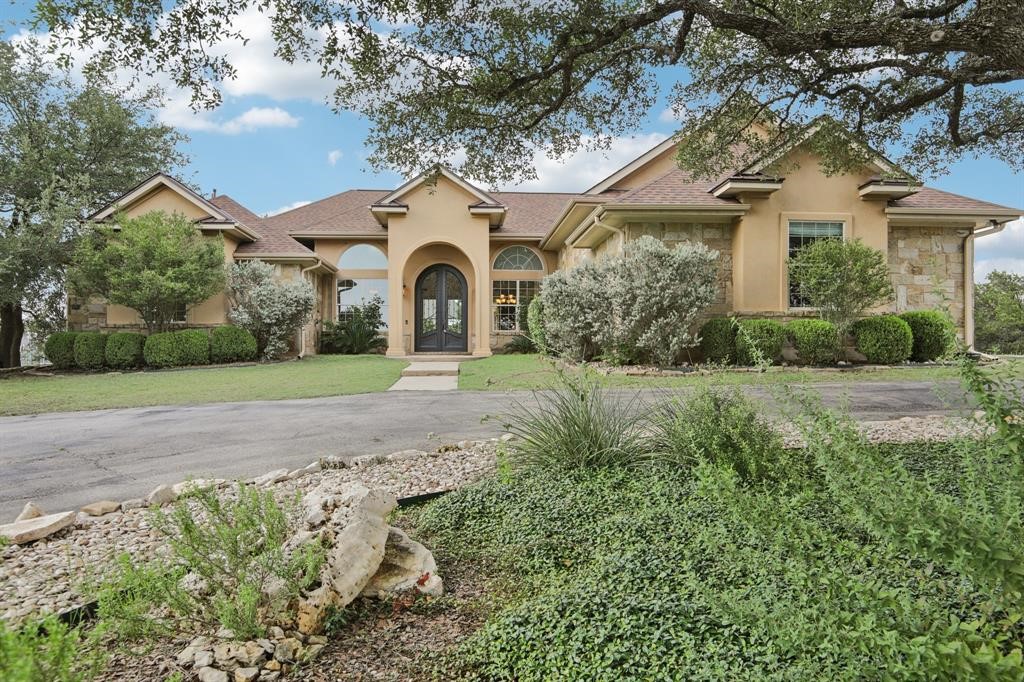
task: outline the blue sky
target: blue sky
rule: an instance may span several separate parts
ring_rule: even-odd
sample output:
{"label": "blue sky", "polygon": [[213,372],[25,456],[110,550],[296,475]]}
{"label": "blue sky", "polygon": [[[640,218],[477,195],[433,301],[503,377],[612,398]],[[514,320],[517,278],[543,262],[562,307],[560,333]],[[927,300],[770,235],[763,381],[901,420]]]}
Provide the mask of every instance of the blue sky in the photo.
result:
{"label": "blue sky", "polygon": [[[369,124],[353,112],[334,113],[325,102],[333,87],[321,79],[316,64],[288,65],[275,58],[267,24],[258,14],[244,17],[242,28],[252,38],[247,46],[225,44],[222,48],[238,69],[238,78],[224,85],[224,103],[217,111],[194,113],[187,107],[187,95],[171,90],[168,105],[159,113],[160,119],[180,128],[192,138],[186,147],[192,162],[184,176],[208,193],[213,189],[230,195],[259,214],[271,213],[351,188],[389,188],[402,180],[393,173],[374,174],[368,171],[364,141]],[[608,153],[581,153],[561,163],[539,156],[536,162],[540,179],[520,188],[571,191],[581,191],[675,131],[664,102],[655,107],[633,137],[620,139]],[[990,159],[966,159],[954,165],[946,176],[926,179],[927,184],[945,190],[1009,206],[1024,207],[1024,174],[1013,172],[1006,164]],[[992,268],[1011,269],[1024,274],[1024,222],[1018,220],[1001,234],[978,242],[977,267],[979,277]],[[20,2],[0,7],[4,20],[25,21],[31,3]],[[8,36],[26,30],[14,24],[5,31]],[[666,71],[660,78],[669,83],[675,75]]]}

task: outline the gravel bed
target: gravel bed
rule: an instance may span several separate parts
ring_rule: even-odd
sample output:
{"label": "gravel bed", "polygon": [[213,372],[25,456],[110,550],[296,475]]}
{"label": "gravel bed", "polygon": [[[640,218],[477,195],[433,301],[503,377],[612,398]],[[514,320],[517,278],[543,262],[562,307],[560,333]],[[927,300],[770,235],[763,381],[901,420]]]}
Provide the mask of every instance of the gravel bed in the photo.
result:
{"label": "gravel bed", "polygon": [[[26,545],[10,545],[0,548],[0,620],[18,622],[33,614],[62,611],[87,601],[79,591],[84,580],[100,578],[113,567],[112,558],[124,553],[140,558],[156,557],[164,548],[157,533],[148,523],[147,509],[134,509],[94,518],[80,513],[78,524],[42,540]],[[328,458],[321,460],[322,471],[268,485],[280,499],[292,498],[327,480],[340,484],[359,481],[370,487],[384,488],[400,498],[454,489],[471,483],[495,471],[497,440],[442,445],[437,452],[407,451],[384,456],[358,458],[348,466],[340,459]],[[984,429],[977,423],[969,419],[929,416],[883,421],[860,421],[859,426],[871,442],[905,442],[948,439],[982,434]],[[794,424],[776,423],[787,445],[798,448],[803,443]]]}

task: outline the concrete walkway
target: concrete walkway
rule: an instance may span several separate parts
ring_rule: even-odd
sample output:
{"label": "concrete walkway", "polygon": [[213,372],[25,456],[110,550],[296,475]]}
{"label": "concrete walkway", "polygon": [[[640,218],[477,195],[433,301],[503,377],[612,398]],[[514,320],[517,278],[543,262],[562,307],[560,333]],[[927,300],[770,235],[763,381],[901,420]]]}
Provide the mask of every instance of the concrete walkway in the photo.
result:
{"label": "concrete walkway", "polygon": [[[119,500],[143,496],[160,483],[174,483],[190,477],[252,477],[276,468],[298,468],[325,454],[345,457],[415,448],[432,450],[444,443],[499,436],[503,431],[501,418],[517,400],[531,405],[535,397],[529,392],[429,391],[399,391],[312,399],[224,403],[60,413],[0,418],[0,522],[12,520],[27,500],[36,500],[47,511],[57,512],[102,499]],[[880,382],[811,385],[810,389],[830,405],[846,404],[857,419],[894,419],[904,416],[963,413],[968,406],[956,381],[936,382]],[[779,410],[771,393],[760,387],[743,387],[743,391],[770,413]],[[659,401],[669,394],[664,391],[644,391],[644,400]]]}
{"label": "concrete walkway", "polygon": [[387,390],[392,391],[452,391],[458,388],[459,365],[466,360],[461,356],[430,356],[418,355],[406,357],[411,362],[402,372],[400,378]]}

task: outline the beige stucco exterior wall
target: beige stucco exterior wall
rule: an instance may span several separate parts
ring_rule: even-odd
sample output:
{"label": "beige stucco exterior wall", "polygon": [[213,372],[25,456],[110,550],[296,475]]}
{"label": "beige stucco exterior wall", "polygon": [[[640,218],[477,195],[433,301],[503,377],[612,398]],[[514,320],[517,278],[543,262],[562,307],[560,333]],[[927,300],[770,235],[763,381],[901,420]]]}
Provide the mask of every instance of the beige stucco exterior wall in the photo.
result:
{"label": "beige stucco exterior wall", "polygon": [[676,147],[672,146],[654,159],[621,179],[612,185],[614,189],[632,189],[637,188],[658,178],[677,167],[676,160]]}
{"label": "beige stucco exterior wall", "polygon": [[740,200],[751,205],[750,209],[738,222],[733,241],[734,274],[733,278],[735,310],[739,312],[784,312],[788,310],[786,263],[788,247],[788,224],[790,220],[824,220],[845,222],[845,238],[859,238],[866,244],[885,253],[888,249],[888,221],[884,212],[885,202],[861,200],[857,188],[873,174],[868,169],[859,174],[824,176],[816,159],[798,150],[790,160],[799,166],[788,168],[782,188],[765,198],[741,195]]}
{"label": "beige stucco exterior wall", "polygon": [[207,218],[210,214],[178,193],[162,185],[160,188],[140,199],[131,205],[123,209],[123,213],[128,217],[134,217],[152,211],[163,211],[169,214],[178,213],[195,220]]}
{"label": "beige stucco exterior wall", "polygon": [[489,222],[487,216],[471,216],[467,206],[478,202],[477,197],[442,176],[433,186],[419,185],[400,198],[408,207],[407,215],[391,215],[388,222],[389,288],[388,355],[403,355],[413,350],[414,298],[416,279],[423,270],[436,263],[446,263],[457,268],[465,278],[468,286],[468,350],[479,356],[490,356],[489,309],[489,293],[490,249]]}

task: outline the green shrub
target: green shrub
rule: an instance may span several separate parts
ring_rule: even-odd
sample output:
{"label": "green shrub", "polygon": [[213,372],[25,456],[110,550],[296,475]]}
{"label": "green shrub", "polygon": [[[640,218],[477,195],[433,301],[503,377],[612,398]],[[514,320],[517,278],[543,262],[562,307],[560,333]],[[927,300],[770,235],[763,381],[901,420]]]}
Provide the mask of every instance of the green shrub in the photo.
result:
{"label": "green shrub", "polygon": [[909,311],[898,316],[909,325],[911,330],[913,343],[911,357],[914,361],[921,362],[931,361],[941,357],[951,348],[956,334],[952,324],[946,315],[938,311]]}
{"label": "green shrub", "polygon": [[129,369],[141,366],[144,361],[143,350],[146,338],[143,334],[131,332],[118,332],[108,335],[105,351],[106,363],[108,367],[119,369]]}
{"label": "green shrub", "polygon": [[353,354],[364,354],[377,351],[385,347],[387,342],[381,332],[385,325],[382,315],[383,298],[377,294],[359,305],[350,306],[346,313],[345,319],[335,322],[326,320],[321,336],[321,351],[328,353]]}
{"label": "green shrub", "polygon": [[545,354],[549,354],[549,348],[547,348],[544,324],[544,308],[541,296],[535,296],[530,302],[527,313],[529,335],[533,342],[538,352]]}
{"label": "green shrub", "polygon": [[105,350],[107,339],[107,335],[97,332],[81,332],[76,338],[74,344],[74,358],[76,366],[83,369],[102,369],[105,365]]}
{"label": "green shrub", "polygon": [[716,318],[708,321],[700,329],[700,346],[704,362],[731,363],[736,360],[736,326],[730,318]]}
{"label": "green shrub", "polygon": [[793,457],[783,449],[781,439],[768,422],[761,417],[756,408],[738,389],[718,390],[703,387],[687,400],[674,399],[661,403],[653,413],[650,446],[659,459],[690,471],[703,462],[730,466],[743,481],[784,480],[792,476],[803,476]]}
{"label": "green shrub", "polygon": [[834,324],[823,320],[799,319],[789,322],[786,326],[786,332],[789,339],[799,356],[800,361],[807,364],[818,365],[834,363],[840,350],[838,331]]}
{"label": "green shrub", "polygon": [[903,362],[910,358],[913,346],[913,338],[911,328],[905,321],[894,315],[880,315],[858,321],[853,328],[857,349],[866,356],[868,362],[875,364],[893,364]]}
{"label": "green shrub", "polygon": [[49,616],[40,623],[32,623],[20,629],[13,629],[0,620],[0,678],[5,682],[87,682],[96,678],[102,668],[105,658],[104,650],[99,641],[100,629],[95,629],[86,637],[79,628],[70,628],[54,616]]}
{"label": "green shrub", "polygon": [[[99,614],[121,637],[130,638],[157,634],[170,635],[194,630],[197,625],[211,631],[227,627],[241,640],[262,636],[267,625],[278,620],[299,593],[318,579],[325,556],[324,548],[316,539],[287,551],[284,546],[291,537],[287,510],[276,504],[272,492],[239,483],[236,495],[221,497],[214,488],[201,488],[175,503],[168,512],[156,508],[151,516],[152,524],[171,550],[171,560],[155,560],[137,565],[127,554],[119,560],[119,572],[98,588]],[[182,578],[204,586],[202,590],[188,589]]]}
{"label": "green shrub", "polygon": [[66,331],[53,333],[47,339],[44,345],[44,353],[48,361],[57,369],[69,369],[75,367],[74,350],[75,340],[79,332]]}
{"label": "green shrub", "polygon": [[741,365],[755,365],[764,362],[773,365],[781,354],[782,346],[785,335],[784,327],[779,322],[769,319],[747,319],[739,321],[736,337],[736,351],[737,363]]}
{"label": "green shrub", "polygon": [[226,325],[215,328],[212,332],[210,338],[210,352],[212,363],[227,363],[249,361],[255,360],[257,351],[256,341],[252,334],[246,330],[232,325]]}
{"label": "green shrub", "polygon": [[162,332],[149,335],[144,342],[144,362],[149,366],[157,368],[166,368],[178,365],[177,341],[174,332]]}
{"label": "green shrub", "polygon": [[518,437],[510,448],[510,458],[514,463],[549,468],[576,468],[637,465],[648,458],[643,446],[642,414],[636,399],[624,402],[599,387],[591,377],[583,376],[577,378],[562,374],[560,388],[535,394],[534,404],[515,403],[506,418],[505,429]]}
{"label": "green shrub", "polygon": [[188,329],[175,332],[177,353],[178,360],[177,364],[183,366],[204,365],[210,363],[210,335],[203,329]]}
{"label": "green shrub", "polygon": [[537,348],[534,342],[530,336],[523,334],[517,334],[510,338],[506,344],[502,348],[502,352],[508,354],[527,354],[536,352]]}

